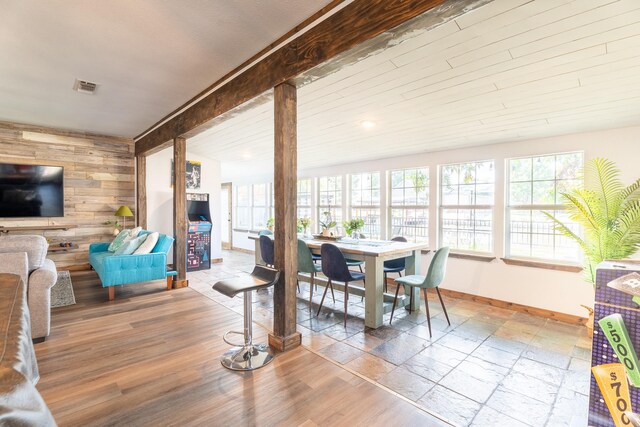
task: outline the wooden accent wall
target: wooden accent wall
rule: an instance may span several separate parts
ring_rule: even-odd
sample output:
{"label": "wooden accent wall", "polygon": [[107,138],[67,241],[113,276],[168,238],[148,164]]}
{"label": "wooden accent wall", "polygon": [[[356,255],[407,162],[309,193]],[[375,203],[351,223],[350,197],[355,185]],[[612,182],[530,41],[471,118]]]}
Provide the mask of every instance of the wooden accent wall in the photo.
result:
{"label": "wooden accent wall", "polygon": [[[104,225],[105,221],[122,220],[113,215],[120,205],[126,205],[135,210],[135,170],[134,145],[132,139],[73,132],[48,128],[0,122],[0,162],[60,166],[64,166],[65,217],[51,218],[0,218],[0,226],[77,225],[74,229],[66,230],[36,231],[22,232],[22,234],[43,234],[53,245],[65,241],[76,243],[79,247],[66,252],[49,253],[49,257],[54,261],[59,269],[73,269],[88,268],[88,247],[90,243],[112,240],[112,226]],[[127,227],[134,225],[135,217],[127,218]],[[11,235],[21,233],[12,230]]]}

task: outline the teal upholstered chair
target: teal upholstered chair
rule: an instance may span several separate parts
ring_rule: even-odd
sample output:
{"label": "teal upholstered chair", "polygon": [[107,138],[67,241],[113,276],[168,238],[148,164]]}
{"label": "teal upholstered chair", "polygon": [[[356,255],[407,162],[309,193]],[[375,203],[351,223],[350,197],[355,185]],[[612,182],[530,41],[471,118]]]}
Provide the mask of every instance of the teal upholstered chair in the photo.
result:
{"label": "teal upholstered chair", "polygon": [[[306,243],[302,239],[297,239],[298,246],[297,247],[297,251],[298,273],[306,273],[310,274],[310,298],[309,302],[311,305],[313,295],[314,281],[316,273],[321,272],[323,268],[319,265],[316,265],[313,260],[311,252]],[[333,288],[332,290],[332,297],[333,295]],[[335,297],[334,300],[335,303]]]}
{"label": "teal upholstered chair", "polygon": [[273,232],[267,229],[266,229],[259,231],[258,235],[260,236],[264,235],[269,236],[269,235],[273,235]]}
{"label": "teal upholstered chair", "polygon": [[418,287],[422,289],[425,300],[427,318],[430,336],[432,336],[429,309],[427,293],[427,288],[435,288],[443,309],[446,318],[449,325],[450,323],[447,312],[440,293],[438,287],[443,281],[445,276],[447,259],[449,254],[449,247],[442,247],[436,251],[430,265],[426,276],[416,275],[409,275],[395,279],[396,287],[396,292],[390,319],[390,324],[392,320],[398,295],[399,285],[414,287]]}

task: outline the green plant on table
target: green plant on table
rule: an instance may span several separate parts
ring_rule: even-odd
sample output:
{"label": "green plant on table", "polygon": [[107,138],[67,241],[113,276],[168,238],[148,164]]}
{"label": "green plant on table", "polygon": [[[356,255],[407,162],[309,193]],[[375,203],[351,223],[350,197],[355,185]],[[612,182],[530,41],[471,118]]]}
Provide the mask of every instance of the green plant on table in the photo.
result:
{"label": "green plant on table", "polygon": [[330,211],[326,211],[322,213],[322,218],[319,222],[320,227],[321,226],[322,230],[329,230],[333,228],[337,225],[336,221],[332,220],[331,212]]}
{"label": "green plant on table", "polygon": [[115,227],[113,228],[121,231],[123,227],[117,220],[116,220],[114,221],[107,221],[102,224],[107,225]]}
{"label": "green plant on table", "polygon": [[569,218],[583,228],[583,236],[575,232],[567,225],[548,212],[543,213],[553,221],[557,230],[577,243],[584,253],[585,280],[595,285],[596,266],[602,261],[610,259],[624,259],[634,254],[640,247],[640,178],[628,186],[624,185],[620,179],[620,171],[613,161],[603,158],[596,158],[587,162],[584,168],[585,186],[562,194]]}
{"label": "green plant on table", "polygon": [[347,235],[350,236],[354,233],[358,232],[359,231],[364,227],[365,223],[363,219],[359,218],[355,218],[355,219],[343,221],[343,226]]}

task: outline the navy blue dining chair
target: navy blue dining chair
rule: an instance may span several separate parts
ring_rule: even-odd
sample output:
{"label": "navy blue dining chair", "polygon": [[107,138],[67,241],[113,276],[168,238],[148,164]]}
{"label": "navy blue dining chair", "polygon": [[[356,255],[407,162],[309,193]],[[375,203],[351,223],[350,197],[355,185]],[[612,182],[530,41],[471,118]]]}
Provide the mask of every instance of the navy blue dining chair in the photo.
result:
{"label": "navy blue dining chair", "polygon": [[272,238],[267,235],[260,235],[259,239],[260,245],[261,256],[263,261],[267,266],[272,267],[274,266],[274,244]]}
{"label": "navy blue dining chair", "polygon": [[328,289],[331,288],[333,293],[333,288],[332,281],[344,282],[344,326],[346,326],[348,311],[348,286],[350,282],[364,280],[365,274],[349,270],[344,256],[338,247],[332,244],[326,243],[321,246],[322,271],[324,275],[329,279],[321,300],[317,315],[320,313]]}
{"label": "navy blue dining chair", "polygon": [[[394,272],[399,274],[399,277],[402,277],[402,271],[405,270],[405,258],[393,259],[395,260],[384,261],[383,267],[384,283],[384,292],[387,292],[387,274]],[[392,237],[391,241],[402,242],[407,242],[407,239],[401,236]]]}

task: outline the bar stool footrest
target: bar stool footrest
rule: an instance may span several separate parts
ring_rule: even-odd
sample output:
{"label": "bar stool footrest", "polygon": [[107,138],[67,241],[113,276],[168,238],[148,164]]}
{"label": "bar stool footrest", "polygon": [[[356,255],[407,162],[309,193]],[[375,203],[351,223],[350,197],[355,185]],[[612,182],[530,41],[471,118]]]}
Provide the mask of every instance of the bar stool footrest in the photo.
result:
{"label": "bar stool footrest", "polygon": [[[238,331],[227,331],[222,337],[224,342],[235,347],[243,347],[247,345],[248,344],[244,342],[240,343],[236,343],[231,341],[227,338],[227,335],[231,334],[235,334],[244,336],[244,332]],[[252,343],[248,343],[249,345]]]}
{"label": "bar stool footrest", "polygon": [[248,346],[236,347],[227,351],[222,355],[221,364],[228,369],[240,371],[249,371],[257,369],[266,365],[272,361],[274,356],[272,350],[268,345],[262,344],[254,344]]}

